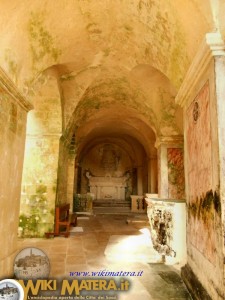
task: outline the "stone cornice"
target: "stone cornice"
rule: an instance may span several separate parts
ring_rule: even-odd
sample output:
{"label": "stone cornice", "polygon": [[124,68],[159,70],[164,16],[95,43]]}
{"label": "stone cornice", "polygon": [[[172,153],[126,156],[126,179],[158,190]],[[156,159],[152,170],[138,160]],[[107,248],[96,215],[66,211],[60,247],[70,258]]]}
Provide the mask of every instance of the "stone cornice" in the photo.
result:
{"label": "stone cornice", "polygon": [[175,102],[181,106],[184,107],[187,102],[189,101],[192,91],[195,87],[205,72],[211,61],[215,56],[225,56],[225,44],[219,32],[214,33],[207,33],[189,69],[183,82],[175,99]]}
{"label": "stone cornice", "polygon": [[162,136],[157,138],[156,140],[155,147],[157,148],[162,145],[170,146],[174,146],[173,145],[177,147],[179,146],[181,147],[183,146],[183,142],[184,142],[183,136],[179,135],[175,136]]}
{"label": "stone cornice", "polygon": [[32,109],[33,109],[33,105],[26,99],[23,96],[18,90],[14,83],[12,81],[2,69],[1,67],[0,70],[0,87],[13,97],[11,98],[26,111],[28,112],[29,111]]}

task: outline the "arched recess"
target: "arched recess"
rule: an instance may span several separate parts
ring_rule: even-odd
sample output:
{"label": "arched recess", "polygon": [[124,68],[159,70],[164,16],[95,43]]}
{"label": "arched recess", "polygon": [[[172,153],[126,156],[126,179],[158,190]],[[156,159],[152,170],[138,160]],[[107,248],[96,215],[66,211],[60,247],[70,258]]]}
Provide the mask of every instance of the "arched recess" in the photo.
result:
{"label": "arched recess", "polygon": [[[107,67],[98,69],[98,74],[89,81],[90,85],[85,88],[82,93],[78,93],[81,99],[75,97],[78,81],[76,75],[66,84],[61,84],[61,92],[63,96],[65,123],[66,127],[63,133],[62,142],[62,148],[60,162],[58,199],[64,199],[66,194],[67,199],[72,202],[74,186],[74,165],[80,164],[80,154],[95,140],[101,138],[124,138],[129,136],[133,141],[129,141],[130,145],[137,143],[142,147],[146,157],[145,161],[147,182],[145,192],[156,192],[157,179],[152,180],[150,174],[157,171],[157,152],[155,146],[155,142],[161,140],[162,137],[168,137],[172,140],[178,136],[182,135],[182,111],[174,102],[176,91],[166,76],[151,66],[142,64],[137,66],[131,70],[116,67],[112,68]],[[80,84],[85,82],[83,78]],[[76,163],[73,161],[76,156]],[[143,165],[143,160],[139,165]],[[144,173],[139,170],[139,174]],[[163,162],[166,166],[167,161]]]}
{"label": "arched recess", "polygon": [[[104,108],[92,114],[90,118],[85,120],[79,128],[74,127],[74,138],[71,144],[71,152],[68,172],[67,193],[68,200],[72,203],[73,191],[84,193],[90,191],[84,171],[89,169],[92,175],[98,177],[110,176],[115,177],[122,177],[129,173],[130,175],[130,181],[132,181],[132,173],[136,172],[137,180],[136,184],[129,183],[129,190],[126,195],[134,193],[142,195],[145,192],[152,191],[156,192],[157,188],[157,152],[155,147],[156,137],[154,132],[150,126],[147,118],[143,116],[136,110],[120,104],[114,104]],[[120,166],[118,165],[110,170],[104,169],[103,162],[102,163],[104,147],[109,147],[109,155],[113,159],[111,154],[114,153],[118,158]],[[80,187],[78,182],[82,180]],[[79,116],[81,114],[76,112]],[[125,162],[127,159],[127,165]]]}
{"label": "arched recess", "polygon": [[61,101],[57,82],[56,78],[47,73],[41,75],[43,80],[39,84],[38,91],[36,88],[35,95],[32,97],[34,108],[28,115],[26,139],[25,152],[25,156],[22,181],[22,190],[20,207],[19,228],[19,235],[31,237],[34,236],[43,236],[45,232],[52,231],[54,224],[55,204],[57,184],[57,179],[59,152],[59,142],[62,131],[62,120]]}
{"label": "arched recess", "polygon": [[[129,199],[130,194],[135,193],[133,190],[137,191],[137,183],[132,187],[132,173],[133,175],[135,156],[132,160],[130,153],[133,149],[125,149],[125,143],[118,138],[114,139],[103,137],[85,150],[82,154],[79,160],[78,167],[82,172],[78,172],[81,176],[77,180],[77,193],[85,194],[89,192],[92,193],[95,199]],[[90,176],[95,179],[105,180],[104,185],[109,185],[102,187],[102,190],[98,191],[98,187],[90,186],[91,180]],[[113,184],[114,179],[120,180],[122,183],[126,184],[126,192],[124,188],[122,193],[118,192],[116,188]],[[89,176],[86,175],[88,171]]]}
{"label": "arched recess", "polygon": [[[77,162],[76,167],[78,167],[80,176],[75,179],[75,188],[78,193],[85,193],[89,192],[94,193],[94,198],[107,198],[107,195],[97,195],[97,191],[94,188],[90,189],[89,183],[84,173],[88,170],[92,177],[100,178],[108,178],[109,186],[113,179],[124,181],[126,188],[126,193],[125,191],[119,196],[109,193],[108,197],[115,198],[119,197],[129,199],[130,194],[143,194],[143,191],[147,192],[148,186],[147,177],[143,175],[147,173],[147,169],[143,167],[146,166],[147,155],[143,147],[138,140],[135,139],[130,132],[131,136],[121,128],[124,124],[120,123],[121,129],[121,133],[115,132],[104,136],[103,131],[99,137],[93,137],[93,134],[89,134],[88,138],[83,146],[83,150],[78,149]],[[142,171],[137,179],[137,172],[140,168]]]}

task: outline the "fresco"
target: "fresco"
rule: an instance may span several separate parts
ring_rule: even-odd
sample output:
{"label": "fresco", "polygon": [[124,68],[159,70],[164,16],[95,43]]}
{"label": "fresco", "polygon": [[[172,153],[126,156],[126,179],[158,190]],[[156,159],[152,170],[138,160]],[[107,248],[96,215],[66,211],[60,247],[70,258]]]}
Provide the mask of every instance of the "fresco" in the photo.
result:
{"label": "fresco", "polygon": [[185,198],[185,186],[184,171],[183,150],[182,148],[168,148],[167,150],[168,170],[168,197],[170,198],[177,199],[181,199]]}
{"label": "fresco", "polygon": [[212,161],[211,159],[212,143],[210,121],[210,111],[209,82],[207,81],[187,110],[186,116],[187,128],[187,163],[188,185],[189,196],[188,201],[188,208],[189,226],[191,243],[211,262],[215,264],[215,230],[214,226],[215,214],[215,203],[214,198],[217,198],[216,194],[211,190],[212,186]]}

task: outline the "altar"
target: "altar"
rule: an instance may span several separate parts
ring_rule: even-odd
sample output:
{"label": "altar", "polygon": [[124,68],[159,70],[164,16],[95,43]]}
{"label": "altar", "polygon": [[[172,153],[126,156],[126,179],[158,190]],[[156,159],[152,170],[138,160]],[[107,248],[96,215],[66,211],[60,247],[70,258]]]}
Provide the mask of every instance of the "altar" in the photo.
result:
{"label": "altar", "polygon": [[127,180],[126,176],[118,177],[104,176],[106,177],[96,176],[90,176],[89,179],[89,183],[90,191],[94,196],[96,200],[101,199],[118,199],[125,200],[125,189],[127,185],[126,179]]}

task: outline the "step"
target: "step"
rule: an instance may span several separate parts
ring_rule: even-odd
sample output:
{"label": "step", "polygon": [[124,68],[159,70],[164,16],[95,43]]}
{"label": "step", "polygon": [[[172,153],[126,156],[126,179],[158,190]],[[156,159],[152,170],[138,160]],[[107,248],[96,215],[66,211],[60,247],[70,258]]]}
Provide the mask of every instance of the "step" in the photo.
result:
{"label": "step", "polygon": [[110,199],[97,199],[99,200],[94,200],[93,203],[93,207],[129,207],[129,208],[131,207],[131,203],[130,200],[126,200]]}
{"label": "step", "polygon": [[118,215],[119,214],[125,214],[127,215],[131,214],[131,209],[128,207],[94,207],[93,209],[93,213],[94,215],[99,214],[114,214]]}

